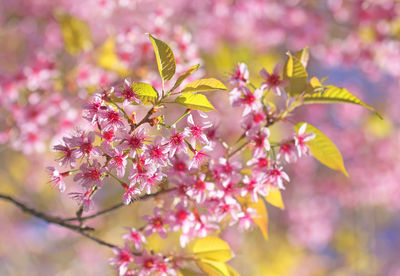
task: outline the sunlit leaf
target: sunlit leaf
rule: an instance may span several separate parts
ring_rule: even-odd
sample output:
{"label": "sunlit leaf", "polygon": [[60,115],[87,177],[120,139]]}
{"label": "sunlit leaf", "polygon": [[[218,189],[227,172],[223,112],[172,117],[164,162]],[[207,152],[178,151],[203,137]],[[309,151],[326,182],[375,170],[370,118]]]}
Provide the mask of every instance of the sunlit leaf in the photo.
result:
{"label": "sunlit leaf", "polygon": [[201,270],[205,273],[210,276],[231,276],[231,274],[226,264],[221,262],[217,262],[208,260],[200,260],[202,261],[197,261],[197,264]]}
{"label": "sunlit leaf", "polygon": [[325,86],[323,91],[317,93],[309,94],[304,95],[304,103],[308,104],[319,103],[350,103],[359,105],[365,107],[374,112],[381,118],[381,116],[376,112],[372,106],[368,105],[363,102],[358,98],[347,90],[348,89],[338,87],[331,85]]}
{"label": "sunlit leaf", "polygon": [[208,100],[206,96],[199,94],[186,93],[179,96],[175,99],[175,102],[185,107],[190,109],[199,110],[207,112],[209,111],[216,110]]}
{"label": "sunlit leaf", "polygon": [[206,79],[202,79],[196,80],[185,85],[182,90],[181,92],[183,93],[192,92],[206,91],[213,90],[225,90],[227,89],[224,84],[219,81],[219,80],[213,78],[210,78]]}
{"label": "sunlit leaf", "polygon": [[135,82],[132,87],[133,91],[139,98],[144,104],[154,104],[158,98],[158,94],[154,87],[151,85],[146,83],[136,82]]}
{"label": "sunlit leaf", "polygon": [[92,43],[90,31],[89,27],[85,21],[79,19],[68,14],[60,14],[62,13],[56,15],[58,21],[61,27],[62,34],[65,44],[65,48],[68,53],[72,55],[76,55],[83,51],[91,49],[93,45]]}
{"label": "sunlit leaf", "polygon": [[307,86],[307,81],[308,75],[301,61],[297,58],[288,53],[288,58],[285,64],[284,69],[284,80],[286,80],[288,84],[285,88],[286,92],[291,96],[294,97],[299,95],[306,90]]}
{"label": "sunlit leaf", "polygon": [[232,258],[232,254],[231,250],[229,246],[226,242],[219,238],[214,236],[209,236],[204,238],[203,238],[196,241],[193,246],[192,251],[194,253],[201,259],[205,259],[222,262],[228,261]]}
{"label": "sunlit leaf", "polygon": [[268,194],[265,198],[266,201],[272,205],[281,209],[285,209],[285,207],[282,198],[281,192],[279,189],[275,188],[274,188],[270,190]]}
{"label": "sunlit leaf", "polygon": [[197,71],[200,65],[199,64],[197,65],[191,66],[188,70],[181,74],[179,76],[177,80],[171,90],[172,91],[176,89],[182,82],[192,74]]}
{"label": "sunlit leaf", "polygon": [[105,69],[117,72],[120,76],[128,76],[129,74],[129,70],[124,66],[122,62],[117,55],[115,49],[115,40],[112,38],[108,38],[105,42],[100,48],[98,52],[97,59],[97,64]]}
{"label": "sunlit leaf", "polygon": [[164,42],[156,38],[155,38],[150,34],[148,34],[151,42],[153,46],[157,62],[159,72],[163,82],[170,80],[174,75],[176,69],[175,58],[173,53],[169,46]]}
{"label": "sunlit leaf", "polygon": [[[340,171],[348,177],[348,174],[345,168],[342,156],[341,154],[333,142],[324,134],[320,130],[313,126],[307,123],[306,133],[315,133],[315,138],[310,141],[306,142],[310,149],[313,156],[319,161],[323,164],[332,169]],[[296,123],[295,127],[296,133],[299,129],[305,122],[301,122],[297,124]]]}
{"label": "sunlit leaf", "polygon": [[257,202],[253,202],[250,197],[237,197],[237,198],[241,205],[245,208],[251,208],[256,210],[257,212],[257,217],[252,218],[254,222],[259,228],[264,236],[265,240],[268,240],[268,215],[266,207],[264,202],[260,197]]}
{"label": "sunlit leaf", "polygon": [[305,69],[307,67],[310,55],[309,52],[308,47],[305,47],[305,48],[294,53],[294,57],[295,57],[301,62]]}

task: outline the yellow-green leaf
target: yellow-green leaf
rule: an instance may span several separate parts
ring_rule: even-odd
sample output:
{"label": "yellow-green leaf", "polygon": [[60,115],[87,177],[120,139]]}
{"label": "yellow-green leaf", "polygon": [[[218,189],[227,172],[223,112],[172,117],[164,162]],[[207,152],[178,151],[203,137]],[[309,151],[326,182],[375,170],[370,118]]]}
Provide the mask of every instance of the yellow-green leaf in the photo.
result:
{"label": "yellow-green leaf", "polygon": [[279,189],[275,188],[271,188],[268,194],[265,198],[266,201],[272,205],[281,209],[285,209],[284,203],[283,202],[281,193]]}
{"label": "yellow-green leaf", "polygon": [[[323,164],[332,169],[340,171],[348,177],[349,176],[345,168],[342,156],[340,152],[332,141],[323,133],[315,127],[307,123],[306,133],[315,133],[315,138],[305,143],[309,146],[309,147],[312,154],[315,158]],[[305,122],[301,122],[297,124],[296,123],[295,127],[296,133],[299,129]]]}
{"label": "yellow-green leaf", "polygon": [[197,261],[197,264],[201,270],[205,273],[210,276],[231,276],[231,274],[226,264],[221,262],[217,262],[208,260],[200,260],[202,261]]}
{"label": "yellow-green leaf", "polygon": [[100,48],[98,52],[97,59],[97,64],[105,69],[117,72],[120,76],[128,76],[130,72],[129,71],[123,64],[122,62],[117,55],[115,49],[115,40],[112,38],[108,38],[105,42]]}
{"label": "yellow-green leaf", "polygon": [[59,23],[61,27],[62,34],[65,44],[65,48],[68,53],[72,55],[76,55],[83,51],[91,49],[93,45],[92,43],[90,31],[89,27],[85,21],[79,19],[68,14],[57,14],[56,16]]}
{"label": "yellow-green leaf", "polygon": [[285,64],[284,69],[284,78],[288,83],[285,89],[290,96],[294,97],[299,95],[306,90],[307,86],[307,81],[308,75],[305,68],[300,60],[288,53],[288,58]]}
{"label": "yellow-green leaf", "polygon": [[295,57],[301,62],[304,67],[305,68],[306,68],[308,64],[309,58],[310,57],[308,47],[305,47],[305,48],[294,53],[294,57]]}
{"label": "yellow-green leaf", "polygon": [[324,87],[323,91],[317,93],[307,94],[304,97],[304,103],[308,104],[319,103],[350,103],[359,105],[365,107],[370,110],[374,112],[381,118],[381,116],[376,112],[372,106],[368,105],[363,102],[357,97],[344,88],[337,87],[332,85],[328,85]]}
{"label": "yellow-green leaf", "polygon": [[143,103],[147,105],[150,104],[154,104],[158,98],[158,94],[154,87],[151,85],[146,83],[136,82],[135,82],[132,87],[133,92],[134,92]]}
{"label": "yellow-green leaf", "polygon": [[174,85],[171,91],[173,91],[188,77],[196,71],[197,71],[200,65],[199,64],[197,65],[191,66],[188,70],[181,74],[180,75]]}
{"label": "yellow-green leaf", "polygon": [[181,92],[183,93],[192,92],[206,91],[213,90],[225,90],[227,89],[223,83],[222,83],[218,80],[214,78],[209,78],[205,79],[202,79],[196,80],[185,85],[182,90]]}
{"label": "yellow-green leaf", "polygon": [[209,111],[216,110],[208,100],[206,96],[199,94],[186,93],[179,96],[175,99],[175,102],[189,109],[199,110],[207,112]]}
{"label": "yellow-green leaf", "polygon": [[247,197],[237,197],[237,198],[241,205],[245,208],[251,208],[256,210],[257,212],[257,217],[252,218],[254,222],[259,228],[264,236],[265,240],[268,240],[268,215],[266,207],[264,201],[260,197],[257,202],[253,202],[250,197],[246,196]]}
{"label": "yellow-green leaf", "polygon": [[157,39],[150,34],[148,34],[151,42],[153,46],[157,62],[159,72],[163,82],[170,80],[174,75],[176,69],[175,58],[173,53],[169,46],[164,42],[158,39]]}
{"label": "yellow-green leaf", "polygon": [[214,261],[223,262],[230,260],[232,258],[232,254],[231,250],[229,246],[226,242],[219,238],[214,236],[210,236],[203,238],[196,241],[193,246],[192,251],[194,253],[201,259],[205,259]]}

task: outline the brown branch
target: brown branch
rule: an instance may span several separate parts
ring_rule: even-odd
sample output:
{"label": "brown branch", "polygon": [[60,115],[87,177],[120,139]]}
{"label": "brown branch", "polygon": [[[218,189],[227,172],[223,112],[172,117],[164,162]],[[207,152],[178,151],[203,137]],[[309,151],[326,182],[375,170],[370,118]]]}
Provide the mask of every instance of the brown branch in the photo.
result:
{"label": "brown branch", "polygon": [[28,213],[49,223],[56,224],[64,227],[73,230],[85,231],[94,230],[93,228],[86,226],[83,227],[76,225],[68,223],[64,220],[61,218],[49,215],[42,212],[40,212],[32,208],[27,206],[23,203],[15,199],[10,196],[2,194],[0,194],[0,198],[6,201],[12,202],[15,205],[20,208],[23,212]]}
{"label": "brown branch", "polygon": [[112,248],[117,247],[117,246],[110,243],[104,241],[91,235],[86,232],[95,229],[87,226],[80,226],[68,223],[67,221],[61,218],[49,215],[39,211],[27,206],[23,203],[19,201],[8,195],[0,194],[0,199],[7,201],[12,203],[24,212],[34,216],[45,221],[49,223],[58,225],[76,232],[83,236],[84,236],[102,245]]}
{"label": "brown branch", "polygon": [[144,123],[149,122],[149,117],[154,113],[155,107],[153,106],[147,113],[143,118],[135,127],[136,128],[143,124]]}

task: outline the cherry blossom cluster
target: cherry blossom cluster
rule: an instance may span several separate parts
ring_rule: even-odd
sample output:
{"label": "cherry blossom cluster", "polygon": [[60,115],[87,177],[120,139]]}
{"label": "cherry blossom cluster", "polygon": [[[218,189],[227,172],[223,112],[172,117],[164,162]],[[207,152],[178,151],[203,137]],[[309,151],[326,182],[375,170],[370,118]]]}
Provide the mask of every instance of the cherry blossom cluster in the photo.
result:
{"label": "cherry blossom cluster", "polygon": [[[232,147],[219,135],[215,125],[205,112],[188,109],[170,125],[166,124],[168,113],[158,114],[169,107],[164,101],[168,95],[160,94],[159,98],[139,121],[137,115],[144,106],[145,99],[134,91],[134,82],[126,79],[122,85],[100,90],[83,106],[83,117],[91,124],[88,130],[77,130],[74,134],[64,137],[61,143],[53,147],[60,155],[58,162],[68,170],[49,168],[53,184],[62,192],[66,190],[65,177],[73,178],[82,191],[70,193],[80,204],[85,212],[92,208],[94,195],[106,185],[120,185],[122,202],[128,204],[140,199],[145,195],[156,195],[160,198],[152,214],[143,215],[143,227],[130,229],[128,234],[124,236],[125,247],[115,249],[116,257],[111,261],[119,270],[120,275],[150,275],[157,272],[161,275],[166,275],[181,265],[178,257],[152,254],[145,250],[146,238],[154,233],[165,239],[170,232],[178,232],[181,247],[185,247],[191,240],[215,233],[222,228],[235,225],[245,231],[254,224],[253,218],[259,217],[257,211],[238,199],[247,197],[249,202],[255,202],[268,195],[271,189],[284,189],[289,179],[283,168],[284,163],[296,162],[297,158],[308,153],[307,141],[314,139],[312,134],[305,134],[305,125],[291,138],[274,143],[270,142],[270,126],[284,118],[281,110],[273,110],[266,96],[273,92],[284,97],[283,81],[277,69],[270,73],[263,69],[260,75],[266,79],[257,89],[249,81],[249,73],[245,64],[240,63],[230,79],[233,86],[229,96],[232,107],[241,109],[243,133]],[[251,152],[251,160],[246,160],[242,154],[246,150]],[[249,173],[243,173],[243,169],[247,169]]]}

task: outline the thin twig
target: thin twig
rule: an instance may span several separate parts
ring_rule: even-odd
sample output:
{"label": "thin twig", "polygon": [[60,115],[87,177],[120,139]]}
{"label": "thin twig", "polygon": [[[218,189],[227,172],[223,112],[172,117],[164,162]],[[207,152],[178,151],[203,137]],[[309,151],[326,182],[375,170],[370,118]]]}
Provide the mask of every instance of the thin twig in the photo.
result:
{"label": "thin twig", "polygon": [[154,112],[155,107],[153,106],[147,113],[143,118],[135,127],[136,128],[143,124],[144,123],[148,122],[149,120],[149,118]]}
{"label": "thin twig", "polygon": [[112,248],[118,247],[118,246],[104,241],[96,237],[95,237],[88,233],[84,232],[76,231],[80,234],[98,243],[98,244],[106,246]]}
{"label": "thin twig", "polygon": [[49,223],[56,224],[72,230],[87,231],[95,230],[93,228],[86,226],[82,227],[77,225],[71,224],[61,218],[49,215],[42,212],[40,212],[32,208],[27,206],[23,203],[17,200],[10,196],[2,194],[0,194],[0,198],[7,201],[11,202],[22,210],[23,212],[28,213]]}
{"label": "thin twig", "polygon": [[243,144],[235,150],[232,152],[228,154],[228,158],[232,157],[234,155],[239,152],[246,146],[250,143],[248,142],[246,142]]}
{"label": "thin twig", "polygon": [[83,227],[67,223],[67,221],[58,217],[51,216],[27,206],[23,203],[19,201],[8,195],[0,194],[0,199],[7,201],[12,203],[19,208],[24,212],[34,216],[52,224],[56,224],[65,228],[75,231],[75,232],[92,240],[99,244],[112,248],[117,247],[116,245],[106,242],[86,232],[90,230],[94,230],[93,228],[85,226]]}

